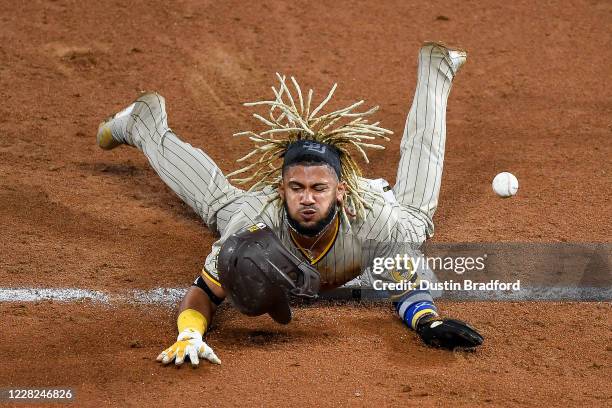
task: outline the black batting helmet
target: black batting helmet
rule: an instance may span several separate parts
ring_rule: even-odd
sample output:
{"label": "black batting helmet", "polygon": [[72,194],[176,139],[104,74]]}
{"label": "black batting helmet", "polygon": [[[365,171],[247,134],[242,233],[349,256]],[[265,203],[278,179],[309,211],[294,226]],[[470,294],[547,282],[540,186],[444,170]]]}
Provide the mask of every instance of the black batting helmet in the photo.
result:
{"label": "black batting helmet", "polygon": [[268,313],[277,323],[286,324],[291,321],[291,310],[289,304],[289,296],[313,298],[317,296],[320,286],[320,276],[317,270],[306,262],[301,260],[287,250],[269,227],[262,223],[258,223],[228,237],[222,246],[218,255],[218,263],[219,279],[231,302],[243,313],[249,316],[256,316]]}

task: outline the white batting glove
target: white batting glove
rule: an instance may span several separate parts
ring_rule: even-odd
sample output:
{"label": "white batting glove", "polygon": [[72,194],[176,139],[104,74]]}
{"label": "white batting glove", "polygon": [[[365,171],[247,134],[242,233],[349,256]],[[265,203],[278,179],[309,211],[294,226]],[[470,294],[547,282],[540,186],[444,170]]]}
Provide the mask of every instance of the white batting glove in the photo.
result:
{"label": "white batting glove", "polygon": [[176,365],[180,365],[184,362],[185,356],[189,356],[192,366],[198,366],[199,362],[199,358],[203,358],[215,364],[221,364],[221,360],[216,355],[210,346],[205,343],[202,338],[203,335],[194,329],[189,328],[184,330],[178,335],[177,340],[173,345],[160,353],[157,358],[157,361],[167,364],[174,360]]}

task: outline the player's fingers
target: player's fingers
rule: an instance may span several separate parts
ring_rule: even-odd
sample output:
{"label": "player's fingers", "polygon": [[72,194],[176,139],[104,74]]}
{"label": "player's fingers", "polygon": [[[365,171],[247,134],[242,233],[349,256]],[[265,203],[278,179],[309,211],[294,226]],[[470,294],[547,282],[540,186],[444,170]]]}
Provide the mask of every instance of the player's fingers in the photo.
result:
{"label": "player's fingers", "polygon": [[161,353],[163,354],[162,361],[163,364],[167,364],[174,360],[176,353],[176,349],[177,351],[176,345],[173,345],[173,346],[167,349],[163,352]]}
{"label": "player's fingers", "polygon": [[182,364],[184,362],[185,356],[185,347],[181,345],[177,347],[176,355],[175,359],[175,363],[177,366]]}
{"label": "player's fingers", "polygon": [[199,363],[198,352],[196,348],[197,347],[189,346],[188,349],[188,353],[190,360],[192,366],[194,367],[198,366]]}
{"label": "player's fingers", "polygon": [[214,352],[211,347],[210,347],[205,344],[203,344],[200,348],[199,352],[199,356],[215,364],[221,364],[221,360],[218,358]]}
{"label": "player's fingers", "polygon": [[172,347],[170,347],[165,349],[157,356],[156,360],[159,362],[163,361],[164,357],[171,351]]}

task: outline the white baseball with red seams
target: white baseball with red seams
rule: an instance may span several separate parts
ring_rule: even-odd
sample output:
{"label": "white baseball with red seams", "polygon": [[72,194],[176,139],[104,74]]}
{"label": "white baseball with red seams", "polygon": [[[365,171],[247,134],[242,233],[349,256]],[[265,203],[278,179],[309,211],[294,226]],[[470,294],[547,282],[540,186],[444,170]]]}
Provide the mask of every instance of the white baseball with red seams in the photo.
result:
{"label": "white baseball with red seams", "polygon": [[512,173],[506,172],[502,172],[497,174],[493,180],[492,185],[494,192],[499,196],[505,198],[513,196],[517,193],[519,185],[516,177]]}

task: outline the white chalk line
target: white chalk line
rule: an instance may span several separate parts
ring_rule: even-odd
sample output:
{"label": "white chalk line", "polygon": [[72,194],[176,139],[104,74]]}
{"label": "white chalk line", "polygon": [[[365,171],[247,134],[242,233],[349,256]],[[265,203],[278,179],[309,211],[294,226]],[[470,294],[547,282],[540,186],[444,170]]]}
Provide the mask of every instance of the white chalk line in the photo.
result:
{"label": "white chalk line", "polygon": [[114,293],[77,288],[0,288],[0,302],[33,302],[47,300],[63,302],[70,302],[86,300],[94,303],[107,304],[148,304],[175,305],[181,300],[186,292],[186,288],[159,288],[148,290],[134,290],[123,293]]}
{"label": "white chalk line", "polygon": [[[48,300],[63,302],[90,301],[96,303],[109,305],[116,304],[156,305],[173,306],[179,303],[186,292],[187,288],[158,288],[147,290],[131,290],[121,293],[116,293],[78,288],[14,288],[0,287],[0,303],[15,302],[34,302]],[[442,299],[485,301],[516,301],[549,300],[594,301],[612,301],[612,288],[597,288],[537,287],[527,287],[515,292],[493,291],[474,291],[470,292],[460,291],[456,292],[448,291],[442,294]],[[347,299],[354,298],[357,292],[359,298],[373,300],[385,300],[389,297],[383,292],[365,288],[357,289],[342,288],[322,294],[321,299]]]}

